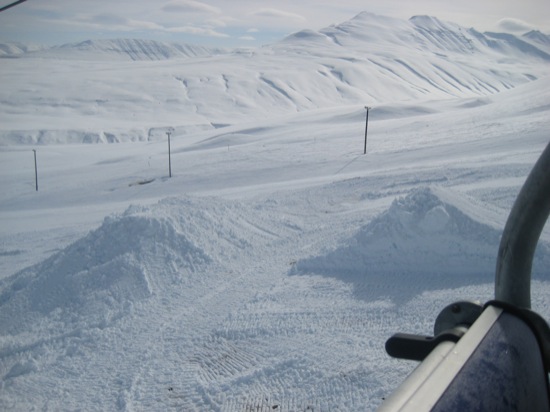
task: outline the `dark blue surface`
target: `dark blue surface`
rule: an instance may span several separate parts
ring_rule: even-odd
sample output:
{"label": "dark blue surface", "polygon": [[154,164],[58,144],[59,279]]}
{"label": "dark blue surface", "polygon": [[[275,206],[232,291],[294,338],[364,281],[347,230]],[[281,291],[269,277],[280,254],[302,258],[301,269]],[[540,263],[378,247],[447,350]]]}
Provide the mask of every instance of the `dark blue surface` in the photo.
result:
{"label": "dark blue surface", "polygon": [[511,314],[504,312],[492,327],[473,354],[468,360],[431,411],[497,411],[501,412],[512,411],[550,411],[550,403],[548,393],[548,382],[539,345],[530,327],[520,319]]}

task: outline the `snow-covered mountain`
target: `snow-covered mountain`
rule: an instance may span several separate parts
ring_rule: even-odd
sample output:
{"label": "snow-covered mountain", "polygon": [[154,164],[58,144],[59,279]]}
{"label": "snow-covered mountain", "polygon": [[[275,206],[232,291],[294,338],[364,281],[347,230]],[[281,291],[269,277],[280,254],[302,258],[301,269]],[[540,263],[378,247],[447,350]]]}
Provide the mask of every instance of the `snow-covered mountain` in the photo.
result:
{"label": "snow-covered mountain", "polygon": [[88,53],[97,58],[147,61],[148,60],[164,60],[176,58],[203,57],[224,53],[223,49],[212,48],[182,43],[170,43],[151,40],[133,39],[113,39],[109,40],[90,40],[77,43],[72,43],[63,45],[50,50],[50,52],[53,56],[67,58],[85,57]]}
{"label": "snow-covered mountain", "polygon": [[[530,35],[530,42],[508,34],[484,34],[427,16],[418,16],[406,21],[362,12],[349,21],[317,31],[307,30],[295,33],[276,43],[258,49],[223,51],[204,48],[134,40],[90,41],[25,55],[32,59],[10,59],[3,62],[4,87],[0,96],[0,112],[4,113],[0,128],[0,143],[46,143],[70,141],[105,142],[152,139],[159,127],[176,127],[180,132],[205,129],[273,116],[343,105],[369,105],[425,99],[488,96],[547,75],[550,64],[550,57],[540,40],[546,37]],[[185,55],[185,60],[171,58]]]}
{"label": "snow-covered mountain", "polygon": [[523,38],[536,43],[540,45],[542,47],[546,48],[547,51],[550,50],[550,35],[545,34],[537,30],[533,30],[525,34],[521,37]]}
{"label": "snow-covered mountain", "polygon": [[[342,46],[364,48],[368,50],[369,44],[378,48],[390,45],[421,48],[434,52],[440,51],[465,53],[486,52],[486,47],[509,52],[527,57],[539,57],[545,60],[549,60],[550,35],[534,30],[519,36],[503,33],[481,33],[472,28],[467,29],[451,22],[442,21],[432,16],[413,16],[407,21],[364,12],[350,20],[318,31],[308,29],[291,34],[280,42],[286,44],[296,41],[305,42],[304,46],[312,46],[327,38]],[[96,39],[50,47],[17,43],[0,43],[0,56],[32,56],[49,57],[64,59],[86,58],[105,59],[158,60],[187,57],[201,57],[231,52],[232,50],[179,43],[140,39]],[[315,47],[310,47],[311,55],[316,55]],[[538,51],[525,43],[531,43]],[[266,45],[267,48],[278,45]]]}
{"label": "snow-covered mountain", "polygon": [[136,60],[140,61],[157,60],[164,60],[177,58],[202,57],[214,55],[226,52],[224,49],[179,43],[139,39],[96,39],[50,47],[42,46],[28,46],[16,43],[6,43],[0,44],[0,57],[33,57],[63,59],[106,60]]}
{"label": "snow-covered mountain", "polygon": [[22,43],[18,42],[9,42],[5,43],[0,43],[0,57],[18,57],[27,54],[47,49],[49,47],[39,45]]}
{"label": "snow-covered mountain", "polygon": [[[393,55],[397,58],[406,49],[414,49],[431,53],[443,57],[447,54],[484,55],[499,54],[507,56],[528,59],[541,59],[550,62],[550,56],[546,49],[549,36],[534,31],[526,34],[520,38],[514,35],[505,33],[481,33],[472,28],[468,29],[454,23],[442,21],[435,17],[429,16],[413,16],[407,21],[364,12],[350,20],[318,31],[306,30],[292,34],[281,42],[285,44],[299,43],[307,48],[309,42],[316,44],[322,44],[322,40],[326,40],[326,46],[335,44],[353,50],[371,54],[386,55]],[[310,52],[315,55],[315,49]]]}

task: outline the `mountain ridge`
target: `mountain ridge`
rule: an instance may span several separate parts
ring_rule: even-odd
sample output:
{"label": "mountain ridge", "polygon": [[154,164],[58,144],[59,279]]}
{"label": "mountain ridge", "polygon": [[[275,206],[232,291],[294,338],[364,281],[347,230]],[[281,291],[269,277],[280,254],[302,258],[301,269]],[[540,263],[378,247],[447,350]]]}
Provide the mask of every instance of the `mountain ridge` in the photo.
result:
{"label": "mountain ridge", "polygon": [[49,47],[37,47],[26,50],[24,44],[6,43],[0,44],[0,57],[36,57],[73,59],[77,58],[102,60],[103,59],[117,59],[138,61],[157,60],[166,60],[178,58],[205,57],[225,53],[226,49],[201,46],[175,42],[164,42],[153,40],[125,38],[117,38],[115,39],[93,39]]}
{"label": "mountain ridge", "polygon": [[[318,31],[308,29],[293,33],[283,39],[280,43],[287,45],[293,42],[297,43],[323,39],[330,39],[332,45],[337,45],[343,47],[352,47],[367,51],[367,46],[380,49],[384,47],[418,47],[428,52],[455,52],[462,53],[489,52],[505,53],[526,58],[533,58],[550,61],[550,36],[538,31],[532,31],[521,36],[517,36],[509,33],[480,32],[472,28],[466,28],[455,23],[443,21],[434,16],[420,15],[412,16],[408,21],[385,16],[381,16],[368,12],[362,12],[345,22],[327,27]],[[276,42],[273,46],[278,47]]]}
{"label": "mountain ridge", "polygon": [[[428,15],[414,15],[408,21],[364,11],[346,21],[317,30],[306,29],[295,32],[274,43],[264,45],[262,48],[269,48],[292,41],[329,41],[340,46],[349,45],[349,41],[343,42],[344,37],[352,35],[357,39],[365,41],[376,40],[386,44],[413,44],[419,41],[447,51],[473,51],[476,42],[502,49],[518,49],[546,60],[550,60],[550,35],[537,30],[532,30],[519,36],[503,32],[480,32],[472,28],[468,28]],[[87,52],[90,59],[109,58],[117,58],[135,60],[165,60],[177,58],[203,57],[234,52],[238,53],[240,48],[231,49],[201,46],[182,42],[165,42],[156,40],[137,38],[115,38],[111,39],[91,39],[59,45],[49,46],[11,42],[0,43],[0,57],[26,57],[83,58]],[[391,30],[398,27],[399,31]]]}
{"label": "mountain ridge", "polygon": [[[296,32],[275,43],[256,49],[216,50],[217,54],[206,48],[163,48],[164,43],[132,40],[90,41],[24,54],[24,58],[7,59],[3,62],[4,88],[0,101],[0,111],[7,114],[0,127],[0,144],[39,142],[44,144],[67,141],[115,142],[151,139],[152,131],[171,126],[183,134],[260,119],[346,105],[393,105],[405,102],[462,98],[484,98],[548,76],[550,56],[544,45],[545,35],[534,33],[521,37],[505,34],[485,34],[428,16],[415,16],[406,21],[362,12],[348,21],[316,31],[308,29]],[[187,57],[178,60],[175,55]]]}
{"label": "mountain ridge", "polygon": [[28,43],[20,42],[5,42],[0,44],[0,57],[16,57],[25,54],[47,49],[47,46]]}

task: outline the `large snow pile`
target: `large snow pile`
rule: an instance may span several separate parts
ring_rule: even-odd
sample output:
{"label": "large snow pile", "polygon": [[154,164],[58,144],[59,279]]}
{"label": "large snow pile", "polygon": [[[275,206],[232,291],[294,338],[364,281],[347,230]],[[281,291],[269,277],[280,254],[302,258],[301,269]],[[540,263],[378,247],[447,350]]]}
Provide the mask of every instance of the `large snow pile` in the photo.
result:
{"label": "large snow pile", "polygon": [[[423,289],[428,284],[432,287],[446,287],[463,285],[474,280],[489,282],[493,280],[497,255],[502,229],[498,227],[498,216],[461,194],[435,186],[415,189],[406,196],[395,199],[389,208],[360,229],[340,246],[321,255],[298,260],[291,274],[311,273],[334,277],[363,286],[370,283],[375,289],[380,282],[387,286],[393,282],[410,282],[411,278],[422,279]],[[548,243],[540,241],[535,257],[533,274],[537,276],[544,275],[550,264],[550,254]],[[369,296],[377,293],[364,290],[360,292]]]}
{"label": "large snow pile", "polygon": [[348,244],[323,256],[306,259],[297,263],[296,269],[300,271],[329,274],[337,274],[364,277],[397,274],[407,274],[411,276],[428,275],[475,275],[493,275],[501,230],[487,224],[487,216],[471,216],[477,211],[463,196],[438,187],[416,189],[405,197],[397,198],[388,210],[364,226],[349,240]]}
{"label": "large snow pile", "polygon": [[16,274],[1,282],[0,309],[0,328],[4,333],[13,335],[36,327],[44,323],[43,316],[53,316],[57,321],[70,323],[74,320],[81,326],[100,325],[107,326],[112,318],[118,318],[136,303],[153,295],[165,293],[168,288],[183,287],[189,283],[206,282],[202,274],[198,279],[195,272],[204,272],[203,267],[210,266],[215,262],[219,265],[226,259],[236,259],[258,236],[242,236],[242,226],[251,224],[242,216],[244,205],[205,199],[168,198],[151,207],[132,206],[119,216],[107,217],[100,227],[43,262]]}

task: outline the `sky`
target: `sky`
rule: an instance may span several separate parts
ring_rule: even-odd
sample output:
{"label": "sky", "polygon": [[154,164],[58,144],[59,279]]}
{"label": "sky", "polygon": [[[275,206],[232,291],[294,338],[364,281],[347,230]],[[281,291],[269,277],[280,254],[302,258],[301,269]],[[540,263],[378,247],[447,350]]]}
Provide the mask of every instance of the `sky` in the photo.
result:
{"label": "sky", "polygon": [[[534,28],[550,34],[550,0],[544,0],[390,0],[270,0],[100,0],[29,0],[0,13],[0,42],[18,42],[53,45],[105,38],[140,38],[164,41],[175,41],[207,46],[228,47],[255,47],[275,42],[289,34],[304,29],[316,30],[348,20],[363,11],[404,19],[417,15],[430,15],[446,21],[452,21],[468,28],[473,27],[480,31],[491,31],[523,33]],[[0,8],[12,3],[16,0],[0,0]]]}

